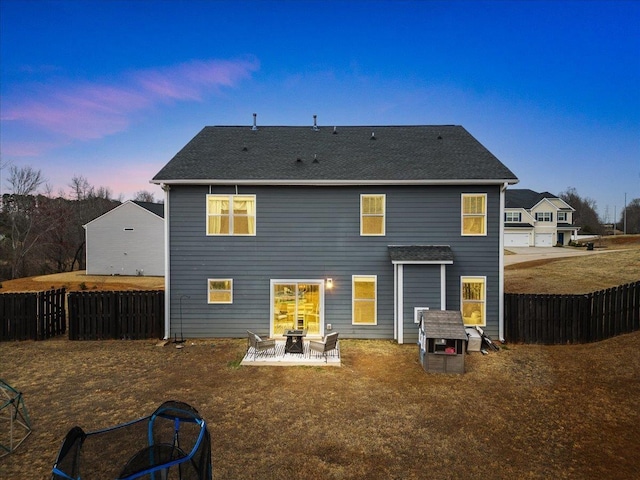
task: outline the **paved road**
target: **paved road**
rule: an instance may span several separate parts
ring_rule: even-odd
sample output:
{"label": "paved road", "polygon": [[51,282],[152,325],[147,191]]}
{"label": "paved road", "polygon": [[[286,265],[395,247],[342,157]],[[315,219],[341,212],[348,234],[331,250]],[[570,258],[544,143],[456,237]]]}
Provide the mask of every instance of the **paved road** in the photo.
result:
{"label": "paved road", "polygon": [[611,252],[616,250],[602,249],[596,249],[589,251],[585,248],[561,247],[510,247],[506,249],[515,254],[513,255],[504,255],[504,266],[541,259],[558,258],[589,255]]}

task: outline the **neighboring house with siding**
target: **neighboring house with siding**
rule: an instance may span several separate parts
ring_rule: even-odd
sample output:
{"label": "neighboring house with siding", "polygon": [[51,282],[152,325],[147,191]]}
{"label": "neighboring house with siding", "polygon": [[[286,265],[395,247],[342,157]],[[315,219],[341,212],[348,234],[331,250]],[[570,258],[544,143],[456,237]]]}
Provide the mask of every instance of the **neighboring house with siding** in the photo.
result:
{"label": "neighboring house with siding", "polygon": [[502,336],[503,281],[503,206],[506,187],[517,182],[515,175],[461,126],[387,126],[313,127],[256,126],[204,127],[153,179],[165,192],[167,254],[166,297],[166,338],[181,330],[188,337],[242,337],[247,329],[278,338],[286,328],[305,327],[309,336],[320,336],[335,330],[344,338],[395,339],[400,343],[417,342],[419,310],[423,308],[461,310],[466,324],[483,326],[489,335]]}
{"label": "neighboring house with siding", "polygon": [[164,205],[155,203],[132,201],[126,201],[85,225],[86,245],[86,274],[91,275],[127,275],[164,276],[165,259],[164,244]]}
{"label": "neighboring house with siding", "polygon": [[577,233],[577,228],[573,224],[573,215],[574,209],[560,198],[548,192],[539,193],[529,189],[509,189],[506,193],[504,220],[505,231],[504,236],[505,247],[550,247],[558,245],[568,245],[573,235]]}

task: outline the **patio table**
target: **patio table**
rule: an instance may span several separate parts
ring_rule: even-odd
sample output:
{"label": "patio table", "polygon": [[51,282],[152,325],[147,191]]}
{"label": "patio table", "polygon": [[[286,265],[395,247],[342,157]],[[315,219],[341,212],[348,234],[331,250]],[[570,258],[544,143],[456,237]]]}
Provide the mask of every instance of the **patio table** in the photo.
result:
{"label": "patio table", "polygon": [[305,329],[301,330],[288,330],[282,335],[287,338],[285,346],[285,353],[297,353],[304,354],[303,343],[303,339],[306,335],[307,331],[308,330]]}

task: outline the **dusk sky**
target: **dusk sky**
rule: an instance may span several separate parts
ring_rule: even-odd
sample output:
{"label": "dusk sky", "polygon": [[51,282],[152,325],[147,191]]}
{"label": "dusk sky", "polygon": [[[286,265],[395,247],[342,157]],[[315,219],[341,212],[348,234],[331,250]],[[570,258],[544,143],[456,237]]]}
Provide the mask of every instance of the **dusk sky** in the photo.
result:
{"label": "dusk sky", "polygon": [[260,125],[312,125],[315,113],[320,127],[347,125],[462,125],[520,178],[519,187],[557,194],[574,186],[580,195],[595,200],[602,219],[612,221],[627,201],[640,196],[640,1],[356,1],[80,1],[1,0],[0,5],[0,105],[1,193],[6,193],[8,165],[39,168],[55,192],[68,190],[73,175],[84,175],[91,185],[109,187],[115,196],[131,199],[138,190],[149,190],[160,200],[163,192],[148,181],[205,125],[252,125],[254,111]]}

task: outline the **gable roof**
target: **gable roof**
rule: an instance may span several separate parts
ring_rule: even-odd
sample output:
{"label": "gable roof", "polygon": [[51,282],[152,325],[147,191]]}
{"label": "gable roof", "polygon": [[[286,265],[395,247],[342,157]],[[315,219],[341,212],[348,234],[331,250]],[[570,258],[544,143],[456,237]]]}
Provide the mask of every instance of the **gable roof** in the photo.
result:
{"label": "gable roof", "polygon": [[162,218],[164,218],[164,204],[158,203],[147,202],[137,201],[133,200],[132,202],[141,207]]}
{"label": "gable roof", "polygon": [[559,197],[548,192],[539,193],[529,189],[507,189],[505,196],[505,208],[520,208],[531,209],[540,202],[545,199],[554,198],[554,199]]}
{"label": "gable roof", "polygon": [[312,128],[279,126],[261,127],[254,131],[251,127],[216,126],[204,128],[155,175],[152,183],[183,184],[213,183],[232,184],[333,184],[376,183],[400,184],[405,183],[517,183],[517,177],[461,126],[357,126]]}

